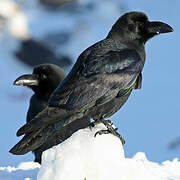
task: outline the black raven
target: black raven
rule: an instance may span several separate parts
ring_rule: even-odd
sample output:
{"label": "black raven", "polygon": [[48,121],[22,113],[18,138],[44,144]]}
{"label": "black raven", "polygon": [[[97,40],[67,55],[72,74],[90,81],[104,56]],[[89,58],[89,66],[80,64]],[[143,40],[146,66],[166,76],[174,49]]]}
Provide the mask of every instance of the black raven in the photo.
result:
{"label": "black raven", "polygon": [[[34,137],[38,136],[37,131],[41,132],[53,125],[55,125],[59,128],[61,128],[81,117],[88,115],[96,121],[94,122],[103,122],[107,127],[109,132],[117,135],[117,133],[108,122],[104,120],[114,114],[126,101],[131,93],[132,90],[141,88],[142,77],[141,73],[145,62],[145,44],[149,39],[158,34],[172,32],[173,30],[170,26],[162,22],[153,21],[149,21],[147,16],[141,12],[132,12],[122,15],[112,27],[106,38],[94,44],[81,53],[72,69],[68,75],[53,93],[49,101],[49,105],[30,122],[25,125],[18,130],[17,135],[20,136],[26,133],[32,133]],[[23,147],[19,144],[15,151],[19,150]],[[99,132],[100,134],[106,132]]]}
{"label": "black raven", "polygon": [[[21,85],[26,86],[32,89],[34,92],[33,96],[31,98],[29,107],[27,115],[27,122],[29,122],[40,112],[48,105],[48,101],[51,94],[59,84],[66,76],[65,72],[58,66],[53,64],[42,64],[40,65],[35,67],[33,72],[34,73],[30,74],[23,75],[16,79],[14,82],[15,85]],[[82,119],[78,119],[75,123],[70,124],[64,128],[59,132],[57,132],[57,136],[49,138],[46,139],[44,144],[43,144],[39,147],[37,149],[33,150],[33,152],[35,156],[35,160],[33,161],[41,163],[41,158],[42,152],[63,141],[69,137],[76,131],[89,125],[90,121],[90,119],[86,118],[86,117]],[[27,138],[31,137],[31,133],[27,133],[23,139],[24,142],[28,144],[27,139]],[[32,140],[38,144],[38,141],[35,139]],[[22,152],[18,154],[24,154],[23,150]],[[48,130],[46,133],[50,133]],[[31,150],[31,147],[29,147],[29,150]]]}

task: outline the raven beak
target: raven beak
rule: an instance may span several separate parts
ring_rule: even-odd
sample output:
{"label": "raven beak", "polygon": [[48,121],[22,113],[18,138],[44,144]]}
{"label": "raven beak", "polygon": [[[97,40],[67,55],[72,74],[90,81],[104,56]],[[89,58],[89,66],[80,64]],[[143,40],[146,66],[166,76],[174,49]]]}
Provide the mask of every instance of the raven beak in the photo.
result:
{"label": "raven beak", "polygon": [[156,21],[151,21],[153,22],[148,22],[145,26],[145,28],[148,34],[159,34],[164,33],[173,32],[173,28],[169,25],[165,23]]}
{"label": "raven beak", "polygon": [[19,77],[15,80],[13,84],[15,85],[22,86],[38,86],[39,82],[37,75],[33,74],[26,74],[24,75],[23,75]]}

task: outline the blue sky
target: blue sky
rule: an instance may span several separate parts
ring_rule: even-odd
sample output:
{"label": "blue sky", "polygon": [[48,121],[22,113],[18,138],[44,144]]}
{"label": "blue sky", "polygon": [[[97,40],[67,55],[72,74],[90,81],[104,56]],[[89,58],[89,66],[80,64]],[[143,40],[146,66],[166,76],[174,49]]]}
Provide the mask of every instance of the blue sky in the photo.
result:
{"label": "blue sky", "polygon": [[[146,54],[147,54],[145,66],[143,72],[143,85],[141,90],[134,91],[128,101],[119,112],[118,112],[111,118],[119,129],[119,131],[126,140],[125,149],[126,156],[131,157],[137,152],[142,151],[147,154],[148,159],[159,162],[170,159],[171,160],[176,157],[180,157],[179,154],[180,150],[172,151],[168,150],[168,145],[172,140],[180,135],[180,126],[179,119],[180,115],[179,106],[179,97],[180,87],[178,79],[180,75],[179,67],[180,63],[179,56],[180,25],[179,18],[180,12],[179,14],[180,0],[175,0],[172,2],[166,0],[152,1],[139,0],[135,1],[131,0],[127,0],[127,5],[128,11],[142,11],[146,13],[151,21],[162,21],[171,25],[174,29],[173,33],[159,35],[150,40],[146,45]],[[1,83],[1,92],[0,96],[1,100],[0,105],[1,112],[0,141],[0,153],[1,151],[0,165],[16,165],[20,162],[34,159],[31,153],[23,156],[14,156],[7,152],[20,138],[15,137],[16,130],[25,122],[26,113],[28,106],[28,100],[31,95],[31,91],[24,88],[16,87],[12,85],[13,81],[20,75],[24,73],[29,73],[33,70],[24,67],[22,64],[16,62],[10,58],[8,53],[4,53],[2,44],[0,44],[2,53],[0,65]]]}

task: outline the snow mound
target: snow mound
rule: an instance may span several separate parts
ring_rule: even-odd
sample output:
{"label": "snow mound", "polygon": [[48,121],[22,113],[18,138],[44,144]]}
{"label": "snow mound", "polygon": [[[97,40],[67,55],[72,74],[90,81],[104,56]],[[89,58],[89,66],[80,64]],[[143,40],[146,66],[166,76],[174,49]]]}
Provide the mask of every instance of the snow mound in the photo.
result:
{"label": "snow mound", "polygon": [[100,124],[91,129],[87,128],[79,131],[75,133],[67,140],[61,144],[52,148],[48,150],[43,153],[42,161],[42,165],[39,171],[37,178],[39,180],[70,180],[74,179],[79,180],[146,180],[180,180],[180,162],[177,158],[172,161],[166,161],[161,164],[156,163],[148,161],[144,153],[139,152],[132,158],[125,158],[123,147],[119,139],[111,134],[101,135],[97,135],[94,139],[94,134],[98,131],[102,129],[106,129],[104,125]]}

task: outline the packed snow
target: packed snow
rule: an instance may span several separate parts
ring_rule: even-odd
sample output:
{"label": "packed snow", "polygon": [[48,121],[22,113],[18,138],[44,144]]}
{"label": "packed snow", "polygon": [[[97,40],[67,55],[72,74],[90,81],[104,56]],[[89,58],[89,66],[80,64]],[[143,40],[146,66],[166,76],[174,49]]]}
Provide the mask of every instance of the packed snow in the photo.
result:
{"label": "packed snow", "polygon": [[134,157],[130,158],[125,158],[124,150],[120,140],[112,134],[100,135],[94,136],[97,131],[104,129],[106,129],[104,125],[100,124],[92,128],[87,128],[80,130],[75,133],[68,139],[62,143],[44,152],[43,155],[41,168],[39,164],[32,162],[25,162],[20,164],[17,168],[13,167],[0,167],[0,180],[69,180],[116,180],[180,180],[180,161],[176,158],[172,161],[166,161],[160,164],[148,160],[144,152],[138,152]]}

